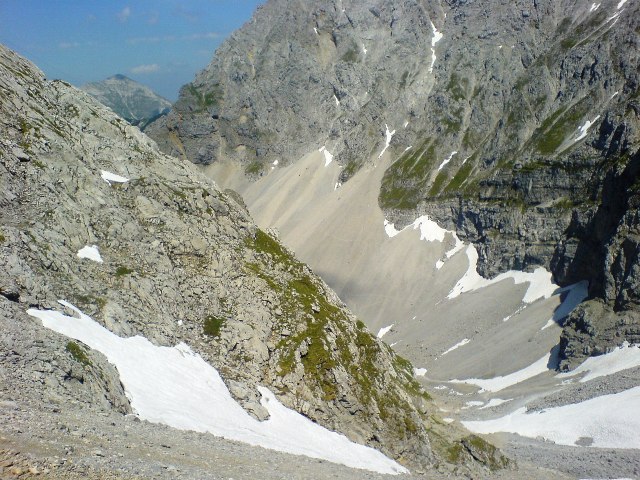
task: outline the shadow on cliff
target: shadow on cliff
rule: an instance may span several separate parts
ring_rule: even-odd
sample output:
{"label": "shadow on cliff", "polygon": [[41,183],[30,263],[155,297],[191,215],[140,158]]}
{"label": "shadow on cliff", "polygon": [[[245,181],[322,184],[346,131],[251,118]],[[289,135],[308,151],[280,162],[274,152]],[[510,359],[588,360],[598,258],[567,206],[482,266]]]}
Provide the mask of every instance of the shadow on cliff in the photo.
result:
{"label": "shadow on cliff", "polygon": [[[628,153],[606,156],[598,168],[603,175],[601,182],[594,178],[594,185],[590,197],[594,199],[601,198],[598,208],[592,216],[587,217],[585,213],[574,210],[571,222],[565,232],[567,240],[558,245],[551,261],[551,268],[557,283],[564,286],[584,280],[589,280],[589,298],[602,298],[609,302],[619,296],[620,292],[615,292],[614,296],[608,295],[605,287],[607,276],[615,274],[607,269],[607,258],[611,256],[611,252],[615,237],[621,233],[620,228],[624,218],[631,207],[630,201],[633,196],[638,196],[636,189],[640,176],[640,150],[629,157]],[[621,166],[628,157],[625,167],[620,171]],[[570,254],[575,244],[575,254]],[[616,305],[616,310],[621,305]]]}

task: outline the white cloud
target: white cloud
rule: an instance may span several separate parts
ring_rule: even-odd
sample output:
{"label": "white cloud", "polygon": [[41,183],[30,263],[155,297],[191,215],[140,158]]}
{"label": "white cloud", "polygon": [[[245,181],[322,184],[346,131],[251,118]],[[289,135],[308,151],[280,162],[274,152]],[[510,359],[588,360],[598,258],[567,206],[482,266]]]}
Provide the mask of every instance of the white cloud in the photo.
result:
{"label": "white cloud", "polygon": [[131,8],[127,5],[121,12],[117,14],[119,21],[123,23],[127,21],[129,18],[131,14]]}
{"label": "white cloud", "polygon": [[131,73],[136,74],[148,74],[158,72],[160,68],[158,64],[144,64],[131,68]]}

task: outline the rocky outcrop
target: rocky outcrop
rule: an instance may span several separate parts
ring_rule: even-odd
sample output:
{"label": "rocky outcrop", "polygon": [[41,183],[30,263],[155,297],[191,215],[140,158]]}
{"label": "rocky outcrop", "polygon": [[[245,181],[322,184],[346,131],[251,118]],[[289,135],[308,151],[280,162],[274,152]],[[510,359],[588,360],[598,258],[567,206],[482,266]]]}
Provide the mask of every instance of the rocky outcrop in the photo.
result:
{"label": "rocky outcrop", "polygon": [[[429,397],[414,379],[412,366],[366,330],[322,280],[281,245],[274,236],[256,228],[241,202],[221,190],[191,165],[162,154],[148,137],[82,92],[61,81],[46,81],[40,71],[8,49],[0,46],[0,111],[4,120],[0,129],[0,300],[2,330],[0,356],[0,388],[5,399],[18,401],[25,396],[70,409],[81,402],[127,413],[131,410],[115,371],[101,354],[48,330],[25,312],[29,308],[59,309],[58,300],[64,298],[119,336],[143,335],[157,345],[188,344],[219,370],[233,394],[254,417],[265,418],[256,387],[259,383],[272,389],[281,401],[323,425],[379,449],[414,468],[451,468],[446,452],[459,444],[464,432],[438,422]],[[455,461],[473,470],[479,468],[471,455],[463,455]],[[81,255],[90,246],[91,258]]]}
{"label": "rocky outcrop", "polygon": [[137,126],[142,130],[150,123],[167,114],[171,107],[171,102],[160,96],[147,87],[121,74],[118,74],[99,82],[92,82],[85,84],[81,88],[130,123]]}
{"label": "rocky outcrop", "polygon": [[[539,265],[549,268],[561,286],[588,279],[591,298],[604,300],[607,310],[638,318],[637,192],[639,139],[637,3],[612,1],[592,5],[574,1],[446,2],[376,0],[352,5],[340,0],[309,3],[273,0],[258,10],[253,19],[220,47],[210,65],[183,89],[171,115],[150,130],[164,150],[200,164],[230,158],[242,163],[248,176],[260,176],[270,162],[290,163],[315,148],[325,146],[343,166],[343,182],[382,151],[387,133],[393,135],[388,149],[397,160],[386,171],[378,200],[388,219],[400,228],[425,213],[477,246],[480,256],[479,271],[487,277],[511,269],[527,270]],[[617,333],[617,342],[627,338],[626,330],[610,325]],[[562,350],[565,357],[577,356],[580,347]],[[570,321],[564,338],[576,333]]]}

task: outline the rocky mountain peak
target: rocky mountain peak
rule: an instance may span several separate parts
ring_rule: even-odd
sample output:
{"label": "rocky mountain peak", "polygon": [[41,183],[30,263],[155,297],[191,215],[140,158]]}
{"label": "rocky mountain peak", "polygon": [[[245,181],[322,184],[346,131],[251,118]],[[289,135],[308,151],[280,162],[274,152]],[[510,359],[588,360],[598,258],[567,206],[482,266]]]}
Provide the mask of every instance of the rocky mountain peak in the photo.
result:
{"label": "rocky mountain peak", "polygon": [[[219,371],[237,400],[256,418],[266,419],[257,386],[270,388],[281,402],[320,424],[346,434],[350,439],[372,446],[414,468],[452,469],[447,449],[458,448],[457,468],[483,469],[461,442],[466,433],[458,427],[447,428],[433,419],[436,413],[428,395],[416,381],[411,364],[369,333],[326,284],[271,235],[257,228],[235,193],[222,191],[193,166],[161,153],[152,140],[86,94],[61,81],[46,81],[41,71],[11,51],[0,46],[0,85],[6,93],[0,101],[0,110],[6,120],[0,134],[2,229],[0,239],[2,351],[28,351],[26,359],[12,364],[12,376],[1,385],[3,397],[37,410],[49,402],[132,412],[114,369],[100,354],[43,327],[39,320],[25,313],[29,309],[61,310],[58,300],[66,300],[120,337],[143,336],[156,345],[171,346],[184,342]],[[56,358],[56,363],[42,375],[42,385],[33,385],[26,396],[20,385],[31,375],[35,359]],[[12,358],[0,357],[3,369]],[[33,336],[45,340],[32,344]]]}
{"label": "rocky mountain peak", "polygon": [[81,88],[130,123],[137,126],[142,130],[151,122],[168,113],[171,107],[171,102],[160,96],[147,87],[121,74],[117,74],[102,81],[85,84]]}
{"label": "rocky mountain peak", "polygon": [[252,180],[268,174],[274,161],[285,166],[322,147],[341,165],[340,184],[388,151],[392,159],[379,188],[378,202],[390,222],[401,228],[426,214],[479,249],[479,272],[488,278],[512,269],[532,270],[540,266],[550,269],[559,284],[565,286],[584,280],[590,282],[590,297],[604,299],[611,308],[637,310],[632,291],[637,288],[637,243],[628,232],[637,230],[633,209],[637,197],[638,126],[637,85],[638,3],[610,1],[592,5],[576,1],[450,2],[444,5],[425,1],[398,2],[387,0],[355,3],[332,1],[308,3],[271,0],[255,13],[255,17],[221,46],[208,67],[183,88],[173,114],[154,125],[150,132],[164,151],[204,165],[231,159],[240,165]]}

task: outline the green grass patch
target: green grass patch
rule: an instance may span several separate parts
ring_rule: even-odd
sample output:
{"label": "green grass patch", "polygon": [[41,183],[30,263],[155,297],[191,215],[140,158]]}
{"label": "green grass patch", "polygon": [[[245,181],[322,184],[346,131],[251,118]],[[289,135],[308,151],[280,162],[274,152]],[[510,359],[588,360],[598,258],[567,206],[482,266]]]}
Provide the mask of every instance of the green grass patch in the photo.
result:
{"label": "green grass patch", "polygon": [[205,335],[213,337],[218,337],[223,326],[225,322],[224,318],[212,315],[208,315],[203,322],[203,331]]}
{"label": "green grass patch", "polygon": [[438,195],[442,189],[443,186],[448,177],[447,173],[444,170],[440,171],[432,185],[429,191],[429,196],[434,197]]}
{"label": "green grass patch", "polygon": [[357,62],[359,57],[359,53],[357,48],[354,44],[342,55],[341,59],[343,62],[350,63],[355,63]]}
{"label": "green grass patch", "polygon": [[466,78],[460,77],[455,71],[450,77],[449,81],[446,87],[446,89],[450,94],[453,99],[457,101],[467,99],[467,92],[469,88],[469,80]]}
{"label": "green grass patch", "polygon": [[465,183],[469,179],[474,166],[473,157],[474,159],[475,155],[471,158],[467,159],[467,161],[461,166],[447,186],[443,189],[445,193],[450,193],[460,191]]}
{"label": "green grass patch", "polygon": [[73,358],[78,362],[86,366],[90,366],[91,362],[84,349],[80,345],[73,341],[69,341],[66,345],[65,350],[70,353]]}
{"label": "green grass patch", "polygon": [[77,303],[83,306],[96,305],[102,310],[106,306],[107,302],[105,298],[93,296],[93,295],[76,294],[75,296]]}
{"label": "green grass patch", "polygon": [[255,176],[259,175],[263,172],[264,168],[264,164],[262,162],[258,161],[253,161],[246,166],[244,171],[248,175]]}
{"label": "green grass patch", "polygon": [[133,273],[133,270],[125,266],[118,266],[116,270],[116,277],[121,277]]}
{"label": "green grass patch", "polygon": [[590,109],[589,97],[585,97],[574,105],[570,106],[563,106],[547,117],[540,127],[535,130],[530,141],[537,152],[541,154],[548,155],[554,154],[565,140],[574,134],[583,121]]}
{"label": "green grass patch", "polygon": [[435,159],[435,144],[433,139],[427,139],[418,147],[406,152],[386,170],[383,178],[379,196],[379,204],[384,209],[414,209],[422,197],[422,192],[429,179],[429,175],[434,165]]}

